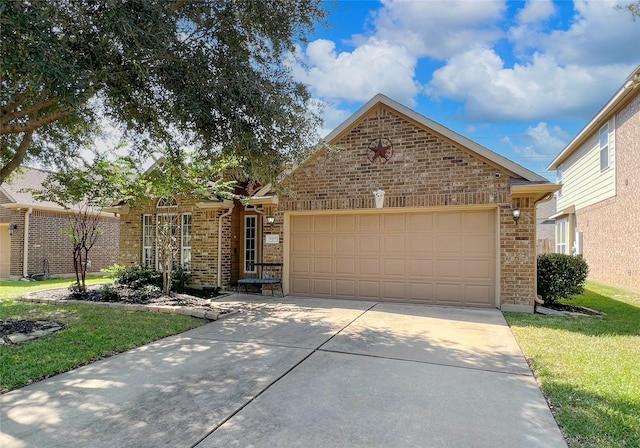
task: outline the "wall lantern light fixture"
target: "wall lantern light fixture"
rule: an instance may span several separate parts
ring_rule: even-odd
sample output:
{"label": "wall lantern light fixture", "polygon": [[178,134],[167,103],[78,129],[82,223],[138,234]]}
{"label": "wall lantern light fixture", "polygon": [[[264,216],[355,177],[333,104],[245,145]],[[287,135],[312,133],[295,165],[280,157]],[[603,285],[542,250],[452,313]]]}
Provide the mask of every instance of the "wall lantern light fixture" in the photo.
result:
{"label": "wall lantern light fixture", "polygon": [[8,227],[8,231],[10,236],[12,236],[14,231],[15,230],[19,227],[15,224],[10,224]]}
{"label": "wall lantern light fixture", "polygon": [[517,226],[518,221],[520,217],[520,210],[517,208],[516,208],[512,210],[512,216],[515,223]]}
{"label": "wall lantern light fixture", "polygon": [[273,225],[275,222],[275,217],[273,216],[268,216],[267,215],[266,220],[267,225]]}

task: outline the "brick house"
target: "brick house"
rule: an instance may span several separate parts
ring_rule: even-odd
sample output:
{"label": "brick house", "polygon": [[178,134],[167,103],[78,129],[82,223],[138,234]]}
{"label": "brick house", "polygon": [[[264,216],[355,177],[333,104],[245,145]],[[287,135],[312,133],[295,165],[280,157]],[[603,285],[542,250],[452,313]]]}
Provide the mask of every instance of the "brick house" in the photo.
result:
{"label": "brick house", "polygon": [[[74,273],[73,258],[73,249],[68,236],[63,231],[69,227],[68,212],[55,203],[37,201],[24,189],[37,189],[48,176],[48,172],[31,168],[23,168],[21,172],[0,186],[0,278],[18,278],[48,271],[51,276],[66,276]],[[89,253],[91,265],[87,272],[98,272],[118,261],[119,234],[119,219],[112,214],[103,213],[100,226],[103,235]]]}
{"label": "brick house", "polygon": [[557,169],[558,183],[562,186],[557,195],[556,232],[556,252],[583,255],[589,266],[589,278],[603,283],[640,288],[640,185],[638,174],[640,170],[640,66],[638,66],[619,90],[550,164],[548,170]]}
{"label": "brick house", "polygon": [[[155,223],[168,213],[180,216],[181,261],[189,265],[195,285],[232,285],[241,277],[252,275],[252,261],[281,262],[284,293],[294,295],[422,302],[447,305],[493,307],[532,312],[536,288],[536,204],[551,197],[557,187],[534,173],[382,95],[377,95],[325,139],[328,143],[283,179],[280,197],[267,186],[251,193],[247,205],[229,201],[202,201],[186,198],[172,198],[142,206],[121,206],[121,264],[155,263],[153,240]],[[519,211],[519,220],[514,220],[514,210]]]}

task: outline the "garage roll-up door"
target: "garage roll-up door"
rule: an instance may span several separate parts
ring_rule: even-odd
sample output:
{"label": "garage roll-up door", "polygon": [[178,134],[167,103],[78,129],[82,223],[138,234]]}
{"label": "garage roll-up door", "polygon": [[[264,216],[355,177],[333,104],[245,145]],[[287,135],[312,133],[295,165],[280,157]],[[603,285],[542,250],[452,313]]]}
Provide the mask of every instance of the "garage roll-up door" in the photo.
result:
{"label": "garage roll-up door", "polygon": [[496,214],[494,210],[460,211],[303,215],[293,215],[290,222],[289,293],[294,295],[369,299],[417,301],[438,304],[479,306],[495,306],[496,284]]}

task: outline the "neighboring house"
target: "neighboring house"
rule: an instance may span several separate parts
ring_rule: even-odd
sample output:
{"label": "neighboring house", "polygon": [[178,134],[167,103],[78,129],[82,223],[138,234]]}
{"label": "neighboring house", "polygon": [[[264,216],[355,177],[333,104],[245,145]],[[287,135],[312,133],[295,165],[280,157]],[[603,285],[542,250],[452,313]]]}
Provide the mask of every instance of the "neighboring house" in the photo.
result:
{"label": "neighboring house", "polygon": [[623,86],[552,162],[548,168],[557,170],[558,182],[563,185],[557,194],[556,235],[556,252],[583,255],[589,266],[589,278],[606,283],[640,288],[640,176],[640,101],[640,65],[634,71]]}
{"label": "neighboring house", "polygon": [[[113,210],[121,213],[121,264],[157,263],[154,236],[157,222],[162,222],[168,214],[178,217],[179,227],[175,231],[181,243],[181,261],[190,268],[194,285],[231,285],[240,278],[254,274],[252,262],[281,262],[285,295],[404,301],[461,306],[493,307],[532,312],[536,289],[536,204],[551,197],[558,187],[534,173],[382,95],[377,95],[327,137],[327,144],[282,179],[283,190],[290,195],[277,197],[267,186],[252,194],[246,206],[236,201],[202,201],[192,198],[172,198],[142,206],[121,206]],[[514,210],[519,211],[519,221],[514,220]]]}
{"label": "neighboring house", "polygon": [[[36,201],[31,194],[23,190],[40,188],[49,173],[41,170],[23,167],[22,171],[0,186],[0,278],[18,278],[40,273],[48,272],[52,276],[74,274],[73,249],[65,229],[69,229],[68,212],[55,203]],[[103,234],[89,253],[90,266],[87,272],[98,272],[103,268],[118,262],[119,234],[119,219],[112,214],[103,213],[100,228]]]}
{"label": "neighboring house", "polygon": [[536,213],[537,233],[538,255],[551,253],[555,252],[555,219],[550,218],[556,213],[556,200],[555,196],[550,200],[538,204]]}

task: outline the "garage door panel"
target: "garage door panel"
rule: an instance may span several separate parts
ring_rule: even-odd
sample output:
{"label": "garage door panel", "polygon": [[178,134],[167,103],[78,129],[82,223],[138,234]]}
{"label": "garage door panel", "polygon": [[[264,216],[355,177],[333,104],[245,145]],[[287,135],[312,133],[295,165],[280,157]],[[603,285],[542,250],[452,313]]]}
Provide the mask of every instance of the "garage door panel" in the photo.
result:
{"label": "garage door panel", "polygon": [[313,294],[321,296],[332,296],[332,283],[333,283],[331,279],[323,279],[313,278]]}
{"label": "garage door panel", "polygon": [[336,218],[336,232],[353,232],[357,230],[356,225],[357,216],[353,215],[337,215]]}
{"label": "garage door panel", "polygon": [[464,270],[463,274],[465,279],[470,279],[491,280],[494,275],[493,272],[493,267],[490,260],[464,260]]}
{"label": "garage door panel", "polygon": [[406,259],[393,259],[385,258],[383,266],[384,266],[383,275],[386,276],[398,277],[402,277],[406,276]]}
{"label": "garage door panel", "polygon": [[296,254],[299,253],[304,252],[308,253],[311,252],[311,241],[310,236],[305,234],[306,235],[295,235],[291,237],[292,252]]}
{"label": "garage door panel", "polygon": [[335,235],[335,239],[336,243],[335,252],[338,253],[348,253],[353,254],[356,250],[356,235]]}
{"label": "garage door panel", "polygon": [[433,243],[431,235],[421,235],[416,236],[408,235],[405,241],[405,252],[410,255],[416,255],[420,254],[427,255],[431,255],[433,252]]}
{"label": "garage door panel", "polygon": [[352,276],[356,274],[356,259],[352,257],[350,258],[335,258],[335,274],[339,276],[342,275],[348,275]]}
{"label": "garage door panel", "polygon": [[313,216],[313,232],[332,232],[333,230],[332,224],[333,220],[331,216]]}
{"label": "garage door panel", "polygon": [[358,260],[359,266],[358,273],[362,275],[371,276],[377,276],[381,274],[380,265],[380,258],[361,258]]}
{"label": "garage door panel", "polygon": [[435,303],[442,304],[462,304],[463,288],[461,284],[455,283],[439,283],[435,285]]}
{"label": "garage door panel", "polygon": [[372,231],[376,231],[376,232],[380,230],[380,215],[359,215],[358,218],[358,231],[362,232],[363,231],[371,232]]}
{"label": "garage door panel", "polygon": [[311,257],[300,256],[298,257],[291,257],[291,269],[292,273],[297,274],[311,274]]}
{"label": "garage door panel", "polygon": [[380,281],[378,280],[360,280],[358,283],[358,287],[359,297],[366,298],[380,298],[381,294]]}
{"label": "garage door panel", "polygon": [[407,270],[410,276],[413,277],[431,278],[433,275],[433,265],[434,263],[432,259],[409,259],[407,262]]}
{"label": "garage door panel", "polygon": [[335,282],[335,295],[345,297],[357,297],[356,290],[356,281],[348,279],[337,279]]}
{"label": "garage door panel", "polygon": [[492,298],[492,289],[485,285],[470,285],[465,285],[465,290],[466,304],[478,306],[488,304]]}
{"label": "garage door panel", "polygon": [[462,247],[460,239],[460,235],[443,234],[445,235],[439,235],[435,242],[435,256],[460,256],[462,252]]}
{"label": "garage door panel", "polygon": [[430,214],[425,213],[421,214],[415,213],[417,214],[409,214],[407,219],[408,223],[407,229],[409,232],[428,233],[433,231],[433,214],[429,213]]}
{"label": "garage door panel", "polygon": [[433,302],[434,300],[433,284],[424,282],[408,282],[407,289],[407,299],[410,300],[428,302]]}
{"label": "garage door panel", "polygon": [[291,286],[292,290],[295,294],[299,294],[308,295],[313,294],[311,287],[311,278],[307,277],[305,278],[291,277]]}
{"label": "garage door panel", "polygon": [[404,282],[385,282],[383,285],[383,298],[390,299],[401,299],[401,300],[406,298],[406,288]]}
{"label": "garage door panel", "polygon": [[383,247],[385,253],[404,253],[405,249],[405,235],[388,235],[383,237]]}
{"label": "garage door panel", "polygon": [[290,290],[292,294],[346,297],[383,300],[406,300],[451,305],[495,306],[496,284],[496,210],[439,212],[406,212],[386,210],[378,213],[318,215],[312,216],[293,216],[290,237]]}
{"label": "garage door panel", "polygon": [[323,253],[321,252],[331,253],[333,250],[332,244],[333,240],[333,236],[329,234],[325,235],[313,235],[313,243],[312,252],[315,253]]}
{"label": "garage door panel", "polygon": [[371,252],[376,254],[380,252],[380,237],[377,235],[373,236],[365,235],[361,235],[359,238],[359,252],[364,253]]}
{"label": "garage door panel", "polygon": [[315,257],[313,264],[313,274],[332,274],[332,265],[333,257]]}
{"label": "garage door panel", "polygon": [[405,233],[405,214],[387,214],[383,215],[384,229],[385,232],[400,232]]}

